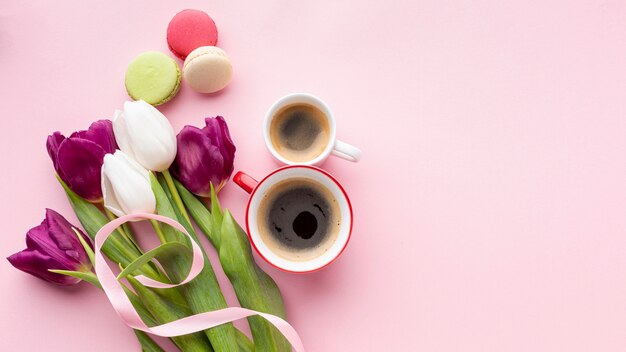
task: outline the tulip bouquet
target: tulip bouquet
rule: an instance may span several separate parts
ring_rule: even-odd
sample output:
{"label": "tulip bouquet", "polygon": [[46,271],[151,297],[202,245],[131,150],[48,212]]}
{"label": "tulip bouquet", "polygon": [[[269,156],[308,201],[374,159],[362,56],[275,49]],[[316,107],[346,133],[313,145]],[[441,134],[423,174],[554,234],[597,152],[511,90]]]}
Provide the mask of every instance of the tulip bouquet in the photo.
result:
{"label": "tulip bouquet", "polygon": [[[234,289],[241,306],[285,318],[284,303],[276,283],[254,261],[246,234],[227,210],[221,210],[217,194],[231,176],[236,148],[230,136],[226,122],[221,116],[205,119],[205,128],[187,126],[176,136],[166,117],[154,107],[142,101],[125,102],[123,111],[116,111],[113,120],[95,121],[87,130],[74,132],[67,138],[58,131],[48,137],[47,148],[59,181],[84,230],[80,230],[55,211],[48,209],[42,223],[28,231],[26,238],[27,249],[9,256],[8,261],[17,268],[56,285],[73,285],[83,280],[100,288],[99,279],[92,270],[95,264],[92,241],[99,230],[110,221],[126,214],[153,213],[168,217],[182,224],[193,240],[199,244],[193,221],[219,253],[219,260]],[[150,221],[162,245],[146,254],[137,243],[133,226],[123,225],[116,230],[103,245],[102,252],[121,268],[120,277],[125,279],[124,291],[142,320],[149,326],[166,323],[192,314],[218,310],[227,306],[211,264],[205,257],[203,269],[191,282],[174,288],[160,289],[143,286],[134,276],[141,275],[164,282],[178,283],[185,278],[191,264],[186,250],[191,244],[186,236],[171,226]],[[276,328],[259,315],[248,318],[253,340],[229,323],[200,332],[170,338],[181,351],[291,351],[291,345]],[[160,347],[143,331],[134,331],[144,351],[163,351]],[[153,256],[159,259],[160,266],[150,261]]]}

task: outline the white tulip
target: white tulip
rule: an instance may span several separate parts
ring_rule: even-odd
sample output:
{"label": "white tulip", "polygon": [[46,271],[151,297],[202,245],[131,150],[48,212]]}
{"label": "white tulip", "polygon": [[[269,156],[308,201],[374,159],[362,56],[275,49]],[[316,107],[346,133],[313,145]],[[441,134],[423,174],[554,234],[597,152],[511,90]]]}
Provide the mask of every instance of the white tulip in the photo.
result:
{"label": "white tulip", "polygon": [[123,152],[118,150],[113,154],[105,154],[104,161],[101,171],[101,184],[105,207],[117,216],[136,213],[154,213],[156,208],[156,199],[151,187],[149,171],[147,170]]}
{"label": "white tulip", "polygon": [[173,129],[167,118],[156,108],[142,100],[131,102],[125,102],[123,111],[116,110],[113,121],[113,127],[116,140],[121,150],[148,170],[157,171],[164,171],[168,169],[176,157],[177,148],[176,137]]}

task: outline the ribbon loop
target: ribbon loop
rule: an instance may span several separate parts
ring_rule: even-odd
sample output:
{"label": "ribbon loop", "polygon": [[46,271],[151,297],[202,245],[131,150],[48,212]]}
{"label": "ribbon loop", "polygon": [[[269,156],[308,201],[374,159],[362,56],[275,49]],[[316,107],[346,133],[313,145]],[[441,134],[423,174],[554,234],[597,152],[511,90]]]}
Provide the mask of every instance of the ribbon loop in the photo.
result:
{"label": "ribbon loop", "polygon": [[114,309],[125,324],[132,328],[156,335],[166,337],[178,336],[193,333],[254,315],[258,315],[266,319],[276,327],[288,340],[296,351],[304,352],[304,348],[301,340],[295,329],[285,320],[277,316],[239,307],[231,307],[209,312],[200,313],[157,326],[149,327],[144,323],[132,305],[117,278],[110,268],[101,252],[102,246],[108,237],[117,227],[131,220],[150,219],[165,223],[175,228],[183,233],[189,238],[192,245],[192,260],[190,271],[185,279],[177,284],[170,284],[157,281],[141,275],[134,278],[146,286],[156,288],[172,288],[187,283],[196,277],[202,270],[204,266],[204,259],[201,248],[191,237],[184,227],[173,219],[159,215],[144,213],[138,213],[123,216],[108,223],[99,230],[95,238],[95,271],[103,289]]}

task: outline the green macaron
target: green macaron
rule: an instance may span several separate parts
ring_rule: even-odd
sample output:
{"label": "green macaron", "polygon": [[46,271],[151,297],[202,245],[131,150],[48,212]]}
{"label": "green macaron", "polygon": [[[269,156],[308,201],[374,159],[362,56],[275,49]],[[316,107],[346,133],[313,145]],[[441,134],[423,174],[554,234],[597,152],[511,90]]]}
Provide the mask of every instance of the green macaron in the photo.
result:
{"label": "green macaron", "polygon": [[125,85],[129,96],[135,100],[143,100],[155,106],[165,103],[174,97],[179,90],[181,79],[181,72],[176,62],[172,58],[161,52],[155,51],[151,51],[140,54],[128,66],[125,77]]}

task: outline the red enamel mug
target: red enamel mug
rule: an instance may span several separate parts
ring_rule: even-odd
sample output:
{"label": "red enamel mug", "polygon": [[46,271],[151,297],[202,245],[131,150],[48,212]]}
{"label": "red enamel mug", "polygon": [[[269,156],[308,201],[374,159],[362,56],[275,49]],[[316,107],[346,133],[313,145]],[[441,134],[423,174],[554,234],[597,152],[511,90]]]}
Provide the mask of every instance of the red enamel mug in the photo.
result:
{"label": "red enamel mug", "polygon": [[[308,273],[322,269],[338,258],[345,249],[350,239],[353,221],[352,207],[347,194],[339,182],[327,172],[316,167],[304,165],[293,165],[280,168],[272,172],[259,181],[242,172],[237,172],[232,180],[251,195],[246,208],[246,228],[251,244],[262,258],[272,265],[284,271],[295,273]],[[300,186],[290,187],[294,185],[314,185],[328,202],[324,207],[326,214],[318,204],[312,204],[325,216],[323,220],[312,220],[315,227],[308,237],[302,234],[311,229],[300,226],[307,223],[302,215],[308,212],[297,208],[307,206],[305,201],[298,201],[299,198],[289,200],[286,189],[295,189]],[[263,220],[272,218],[267,214],[274,214],[267,204],[277,204],[282,201],[286,202],[276,206],[276,212],[281,212],[276,220]],[[321,241],[311,247],[306,241],[317,241]],[[324,225],[318,226],[318,221],[324,221]],[[303,243],[305,247],[292,247]],[[279,235],[284,235],[284,239],[278,240]],[[280,228],[276,225],[276,221],[280,222]],[[322,215],[314,215],[321,219]],[[293,244],[284,240],[292,241],[293,237]],[[300,228],[305,231],[297,232]],[[311,213],[316,211],[312,207]],[[295,194],[291,198],[299,196]]]}

